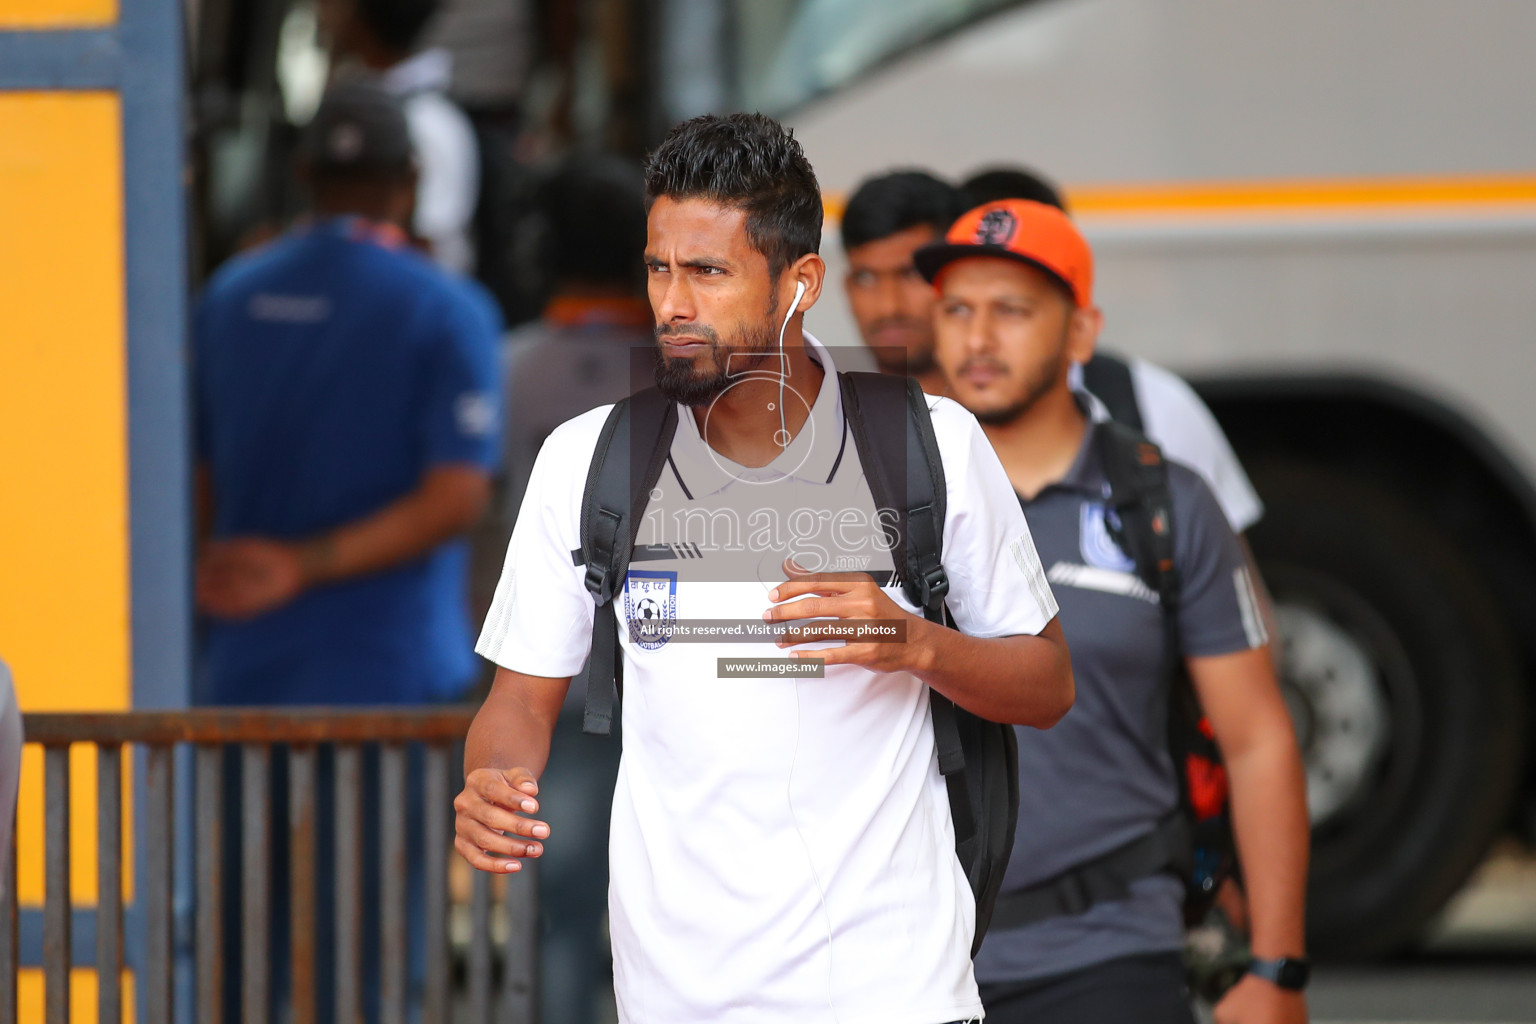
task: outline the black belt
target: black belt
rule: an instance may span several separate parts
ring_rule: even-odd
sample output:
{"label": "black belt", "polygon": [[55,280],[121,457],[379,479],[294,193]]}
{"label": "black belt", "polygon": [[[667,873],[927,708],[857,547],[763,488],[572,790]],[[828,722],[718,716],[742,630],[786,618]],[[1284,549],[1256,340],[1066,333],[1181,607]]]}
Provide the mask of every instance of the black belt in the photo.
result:
{"label": "black belt", "polygon": [[1190,859],[1191,837],[1185,814],[1181,810],[1166,817],[1150,832],[1102,856],[1028,888],[999,894],[991,921],[991,931],[1019,928],[1052,918],[1081,914],[1097,904],[1128,898],[1132,882],[1166,871],[1180,870]]}

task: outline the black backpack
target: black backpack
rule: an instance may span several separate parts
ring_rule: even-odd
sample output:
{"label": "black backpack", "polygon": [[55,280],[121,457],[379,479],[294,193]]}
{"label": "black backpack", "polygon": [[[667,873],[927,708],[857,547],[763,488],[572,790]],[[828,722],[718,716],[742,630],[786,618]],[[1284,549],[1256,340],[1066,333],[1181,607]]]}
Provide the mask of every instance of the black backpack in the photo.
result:
{"label": "black backpack", "polygon": [[1237,865],[1225,768],[1210,725],[1201,708],[1184,663],[1178,621],[1183,582],[1174,560],[1173,518],[1167,466],[1160,449],[1137,430],[1114,420],[1098,425],[1096,438],[1109,485],[1110,528],[1116,542],[1136,564],[1138,576],[1157,593],[1162,610],[1164,669],[1169,698],[1167,729],[1169,749],[1179,786],[1180,804],[1167,830],[1179,843],[1169,851],[1169,865],[1182,876],[1186,893],[1184,908],[1186,924],[1193,926],[1205,918],[1223,881],[1234,873]]}
{"label": "black backpack", "polygon": [[1138,577],[1157,594],[1162,611],[1164,666],[1170,700],[1167,725],[1168,745],[1179,786],[1179,806],[1149,833],[1094,860],[1020,892],[1008,893],[1000,900],[995,921],[999,927],[1018,927],[1056,916],[1080,913],[1097,903],[1126,898],[1134,880],[1171,870],[1185,883],[1185,924],[1192,926],[1205,919],[1223,882],[1237,869],[1225,771],[1219,751],[1184,666],[1178,622],[1182,583],[1174,558],[1173,512],[1167,465],[1159,448],[1145,437],[1129,364],[1113,356],[1097,355],[1084,366],[1084,386],[1108,408],[1113,419],[1095,426],[1094,439],[1109,487],[1107,522],[1114,540],[1135,564]]}
{"label": "black backpack", "polygon": [[[596,603],[590,656],[583,674],[586,684],[584,732],[609,734],[621,686],[622,660],[618,656],[616,599],[622,589],[648,496],[664,466],[677,424],[677,406],[652,387],[615,404],[600,433],[583,494],[580,549],[573,553],[574,562],[585,566],[585,584]],[[838,375],[845,414],[877,508],[895,510],[898,522],[889,527],[898,582],[909,600],[930,620],[954,627],[942,602],[949,585],[941,558],[946,493],[945,480],[925,396],[914,380],[852,371]],[[1012,849],[1018,812],[1017,740],[1012,726],[984,721],[933,690],[931,710],[939,768],[946,781],[956,837],[956,851],[976,898],[975,954],[987,930]]]}

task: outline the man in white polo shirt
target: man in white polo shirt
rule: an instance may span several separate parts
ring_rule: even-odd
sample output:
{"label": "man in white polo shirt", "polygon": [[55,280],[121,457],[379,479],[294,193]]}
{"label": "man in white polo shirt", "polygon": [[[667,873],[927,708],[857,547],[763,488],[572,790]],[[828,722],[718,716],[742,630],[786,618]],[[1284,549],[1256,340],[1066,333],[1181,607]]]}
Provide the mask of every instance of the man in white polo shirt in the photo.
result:
{"label": "man in white polo shirt", "polygon": [[[797,141],[761,114],[699,118],[674,128],[647,166],[649,296],[657,324],[657,385],[680,413],[671,449],[636,536],[633,568],[619,597],[623,752],[611,826],[610,911],[618,1008],[625,1024],[753,1024],[782,1021],[840,1024],[945,1024],[982,1016],[970,962],[976,903],[956,854],[947,792],[936,763],[928,688],[993,721],[1049,727],[1073,701],[1069,658],[1027,526],[1000,465],[973,417],[951,401],[928,400],[947,489],[942,551],[955,630],[926,621],[898,590],[875,583],[892,569],[891,552],[863,543],[880,532],[828,351],[801,328],[823,285],[820,189]],[[465,788],[456,801],[458,851],[480,870],[516,871],[522,857],[560,856],[560,838],[538,819],[538,783],[566,687],[588,656],[595,604],[574,561],[587,473],[608,408],[571,419],[551,434],[536,462],[478,650],[499,665],[496,681],[467,738]],[[802,646],[783,656],[772,646],[738,639],[704,643],[644,627],[645,620],[757,623],[810,618],[896,620],[906,642]],[[768,656],[757,673],[733,674],[723,659]],[[813,678],[791,670],[821,664]]]}

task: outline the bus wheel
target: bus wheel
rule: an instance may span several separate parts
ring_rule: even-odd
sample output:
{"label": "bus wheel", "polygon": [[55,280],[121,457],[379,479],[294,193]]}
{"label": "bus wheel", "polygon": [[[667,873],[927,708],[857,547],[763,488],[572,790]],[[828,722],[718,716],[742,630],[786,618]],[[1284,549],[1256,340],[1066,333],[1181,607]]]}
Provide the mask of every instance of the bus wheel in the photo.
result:
{"label": "bus wheel", "polygon": [[1520,774],[1522,691],[1512,643],[1498,607],[1450,539],[1405,501],[1384,489],[1336,471],[1285,463],[1255,466],[1255,482],[1268,508],[1248,537],[1275,604],[1281,682],[1306,763],[1313,832],[1308,907],[1309,939],[1318,954],[1376,956],[1411,944],[1475,869],[1506,819]]}

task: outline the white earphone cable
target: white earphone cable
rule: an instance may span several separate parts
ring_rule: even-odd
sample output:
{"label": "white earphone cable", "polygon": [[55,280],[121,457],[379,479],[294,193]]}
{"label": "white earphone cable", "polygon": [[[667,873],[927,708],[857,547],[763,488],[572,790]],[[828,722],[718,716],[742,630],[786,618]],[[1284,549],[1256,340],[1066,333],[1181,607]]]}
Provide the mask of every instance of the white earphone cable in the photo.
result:
{"label": "white earphone cable", "polygon": [[783,449],[787,449],[791,440],[788,435],[784,401],[785,380],[788,375],[788,363],[784,348],[784,338],[788,324],[796,311],[799,302],[806,290],[805,281],[797,281],[795,296],[790,305],[780,330],[778,338],[780,365],[778,376],[779,385],[777,402],[780,422],[780,427],[775,439]]}

